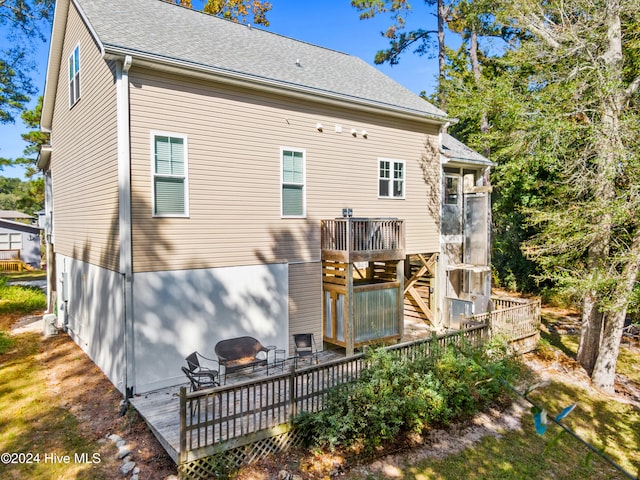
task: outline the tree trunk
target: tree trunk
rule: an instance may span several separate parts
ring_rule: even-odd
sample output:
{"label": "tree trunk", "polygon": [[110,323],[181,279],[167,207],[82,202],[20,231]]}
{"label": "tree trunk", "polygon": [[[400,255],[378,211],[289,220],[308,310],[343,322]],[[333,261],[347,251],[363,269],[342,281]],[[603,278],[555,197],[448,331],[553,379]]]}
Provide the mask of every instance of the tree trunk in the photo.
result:
{"label": "tree trunk", "polygon": [[[472,70],[477,89],[480,90],[481,85],[481,68],[478,56],[478,35],[474,24],[470,33],[470,43],[469,52]],[[489,128],[488,116],[485,110],[483,110],[480,120],[480,131],[483,135],[488,132]],[[487,158],[490,152],[486,149],[483,153]]]}
{"label": "tree trunk", "polygon": [[[619,0],[607,0],[606,7],[607,48],[602,56],[605,66],[603,70],[602,83],[599,88],[602,93],[600,129],[597,150],[599,161],[594,197],[596,201],[600,202],[602,214],[595,228],[597,232],[596,239],[589,249],[588,265],[596,284],[598,272],[606,277],[607,265],[612,262],[611,253],[611,235],[613,223],[612,207],[616,201],[616,187],[617,169],[621,162],[621,156],[625,150],[621,140],[620,116],[624,108],[622,75],[623,61]],[[635,236],[632,249],[625,255],[626,261],[623,265],[621,275],[617,278],[613,306],[608,307],[605,313],[596,311],[598,306],[597,298],[604,293],[593,290],[584,299],[583,323],[578,360],[591,376],[594,384],[606,391],[613,393],[616,364],[627,309],[637,276],[637,265],[640,248],[640,239]],[[594,362],[593,354],[597,341],[597,352]]]}
{"label": "tree trunk", "polygon": [[614,386],[616,367],[626,314],[626,309],[619,312],[609,312],[604,318],[604,326],[601,345],[598,356],[591,374],[592,383],[597,387],[608,393],[614,393]]}
{"label": "tree trunk", "polygon": [[577,354],[577,360],[590,376],[592,374],[598,355],[600,347],[602,330],[603,314],[598,311],[596,297],[596,292],[592,291],[582,299],[582,309],[581,332],[580,341]]}
{"label": "tree trunk", "polygon": [[592,374],[592,382],[598,387],[609,393],[613,393],[617,360],[621,342],[628,304],[638,279],[638,274],[640,270],[640,231],[636,231],[634,239],[627,256],[627,262],[617,283],[614,295],[615,301],[605,319],[600,350]]}
{"label": "tree trunk", "polygon": [[442,82],[445,78],[445,61],[446,57],[445,52],[445,39],[444,26],[447,10],[444,4],[444,0],[437,0],[437,11],[438,33],[438,66],[439,70],[438,81],[438,95],[439,107],[446,110],[446,100],[442,94],[441,89]]}

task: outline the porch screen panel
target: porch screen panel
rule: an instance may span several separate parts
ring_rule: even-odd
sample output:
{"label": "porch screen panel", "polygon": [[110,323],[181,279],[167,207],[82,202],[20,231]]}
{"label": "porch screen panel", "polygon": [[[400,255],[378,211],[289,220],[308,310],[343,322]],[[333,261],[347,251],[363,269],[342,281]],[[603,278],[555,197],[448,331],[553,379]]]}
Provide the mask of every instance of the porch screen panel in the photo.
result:
{"label": "porch screen panel", "polygon": [[325,302],[324,307],[325,310],[324,315],[324,336],[331,338],[334,338],[333,325],[333,314],[332,316],[333,308],[333,301],[331,297],[331,292],[325,290],[324,294],[324,298]]}
{"label": "porch screen panel", "polygon": [[464,252],[464,263],[475,265],[488,265],[488,220],[489,198],[488,194],[466,194],[465,199]]}
{"label": "porch screen panel", "polygon": [[355,301],[354,324],[355,331],[354,334],[356,343],[364,342],[381,338],[397,335],[399,334],[398,316],[398,289],[395,287],[391,288],[354,291]]}
{"label": "porch screen panel", "polygon": [[344,313],[345,303],[345,294],[339,294],[336,303],[336,340],[343,342],[345,339],[345,317]]}

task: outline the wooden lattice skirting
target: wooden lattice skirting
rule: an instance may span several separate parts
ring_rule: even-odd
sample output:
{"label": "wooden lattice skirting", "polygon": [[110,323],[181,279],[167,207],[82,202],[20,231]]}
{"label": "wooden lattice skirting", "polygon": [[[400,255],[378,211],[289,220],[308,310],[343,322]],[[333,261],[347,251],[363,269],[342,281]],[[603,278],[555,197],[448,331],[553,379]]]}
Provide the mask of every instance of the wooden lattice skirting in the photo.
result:
{"label": "wooden lattice skirting", "polygon": [[222,468],[239,468],[246,465],[250,465],[272,454],[283,452],[302,444],[302,436],[297,429],[292,428],[284,432],[240,447],[233,448],[217,454],[179,464],[178,471],[181,479],[196,480],[208,480],[216,477]]}

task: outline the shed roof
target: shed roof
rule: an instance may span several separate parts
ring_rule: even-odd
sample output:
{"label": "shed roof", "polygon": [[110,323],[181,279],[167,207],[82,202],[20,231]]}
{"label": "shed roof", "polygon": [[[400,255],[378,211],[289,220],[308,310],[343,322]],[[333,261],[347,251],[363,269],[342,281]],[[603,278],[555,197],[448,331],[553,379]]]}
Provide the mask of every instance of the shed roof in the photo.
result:
{"label": "shed roof", "polygon": [[30,225],[23,223],[4,219],[0,219],[0,228],[22,232],[37,234],[42,230],[40,227],[34,225]]}
{"label": "shed roof", "polygon": [[7,219],[11,220],[16,219],[32,219],[35,218],[29,215],[18,211],[12,210],[0,210],[0,219]]}
{"label": "shed roof", "polygon": [[[256,84],[265,84],[291,91],[298,91],[355,103],[363,103],[402,112],[443,123],[448,120],[445,113],[384,74],[358,57],[307,43],[261,29],[237,23],[157,0],[73,0],[95,38],[105,57],[131,55],[136,65],[136,59],[180,67],[185,73],[191,70],[202,71],[222,77],[241,79]],[[54,42],[61,42],[63,28],[55,22],[50,57],[54,57]],[[56,1],[56,14],[64,15],[69,0]],[[47,84],[55,78],[48,71]],[[61,32],[56,36],[56,27]]]}
{"label": "shed roof", "polygon": [[443,133],[441,141],[442,154],[449,159],[449,161],[478,164],[489,166],[494,166],[496,164],[447,133]]}

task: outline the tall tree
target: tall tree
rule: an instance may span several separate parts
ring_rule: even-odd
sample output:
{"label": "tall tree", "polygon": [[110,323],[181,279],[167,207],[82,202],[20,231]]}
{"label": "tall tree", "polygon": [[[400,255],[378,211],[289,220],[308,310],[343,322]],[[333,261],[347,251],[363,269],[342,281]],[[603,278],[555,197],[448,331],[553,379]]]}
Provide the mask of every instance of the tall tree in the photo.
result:
{"label": "tall tree", "polygon": [[[522,171],[521,183],[528,186],[527,195],[516,197],[519,211],[535,235],[525,243],[525,251],[541,267],[541,278],[549,280],[578,299],[582,308],[582,325],[578,359],[596,385],[607,391],[613,391],[616,364],[626,313],[633,304],[640,266],[640,85],[639,4],[631,0],[551,0],[545,3],[534,0],[516,0],[503,3],[503,23],[520,31],[511,49],[500,61],[505,67],[493,81],[483,103],[497,102],[505,109],[501,118],[496,117],[484,138],[504,162],[496,171],[516,179],[518,169]],[[475,106],[479,99],[468,102]]]}
{"label": "tall tree", "polygon": [[[626,313],[637,306],[640,255],[640,4],[633,0],[503,0],[485,13],[497,16],[512,41],[504,56],[481,57],[480,84],[484,87],[479,91],[477,71],[470,67],[468,52],[451,52],[444,90],[450,113],[462,119],[457,127],[477,150],[489,145],[493,160],[500,162],[493,175],[496,191],[494,209],[503,209],[496,222],[504,221],[503,239],[515,233],[514,242],[523,242],[523,253],[536,262],[538,279],[550,282],[578,300],[582,308],[582,325],[578,359],[596,385],[607,391],[613,390],[616,364]],[[481,129],[483,112],[487,115],[487,130]]]}
{"label": "tall tree", "polygon": [[37,105],[31,110],[23,110],[20,116],[25,124],[29,129],[28,133],[24,133],[20,136],[27,144],[23,152],[24,156],[16,159],[12,163],[27,166],[26,176],[30,178],[39,173],[35,167],[36,158],[42,146],[49,143],[50,134],[40,130],[40,123],[43,100],[43,96],[39,96]]}
{"label": "tall tree", "polygon": [[31,110],[23,110],[21,117],[29,131],[21,135],[23,140],[28,143],[23,152],[24,156],[8,162],[14,165],[25,165],[27,181],[23,182],[17,179],[5,179],[1,182],[0,195],[0,209],[17,210],[32,214],[36,213],[44,207],[44,180],[35,165],[41,146],[49,143],[49,134],[40,130],[40,125],[43,97],[39,96],[37,105]]}
{"label": "tall tree", "polygon": [[30,72],[34,67],[34,63],[30,57],[34,47],[34,40],[45,40],[41,30],[51,17],[54,0],[0,0],[0,22],[3,43],[8,46],[0,51],[0,123],[9,123],[14,122],[15,116],[37,91],[31,83]]}
{"label": "tall tree", "polygon": [[[262,25],[269,26],[269,22],[267,18],[268,11],[273,7],[268,1],[252,0],[205,0],[203,1],[196,1],[197,5],[202,4],[202,10],[206,13],[242,23],[247,23],[251,17],[253,23]],[[189,8],[193,8],[193,4],[192,0],[164,0]]]}
{"label": "tall tree", "polygon": [[[406,32],[406,17],[412,11],[412,7],[408,0],[352,0],[351,5],[361,12],[360,19],[369,19],[380,13],[390,13],[392,22],[383,34],[390,42],[388,49],[378,51],[374,60],[376,64],[388,63],[395,66],[400,60],[401,54],[411,51],[420,55],[428,54],[433,50],[432,37],[437,36],[437,52],[439,72],[439,79],[444,78],[445,64],[445,23],[453,2],[448,3],[444,0],[425,0],[425,5],[436,6],[437,30],[420,28]],[[442,105],[444,99],[440,98],[438,104]]]}
{"label": "tall tree", "polygon": [[[539,69],[531,78],[535,89],[553,91],[567,103],[548,120],[572,118],[580,127],[581,137],[560,139],[566,149],[566,141],[571,140],[574,148],[572,154],[563,156],[566,164],[558,166],[563,182],[558,189],[560,196],[552,207],[536,212],[533,219],[543,229],[531,244],[535,254],[546,266],[548,275],[575,289],[582,303],[582,325],[578,359],[597,386],[613,392],[616,363],[627,310],[630,304],[640,268],[640,148],[640,99],[637,92],[640,86],[639,53],[637,42],[639,4],[631,0],[580,0],[540,2],[529,0],[518,0],[511,5],[514,22],[532,36],[521,45],[523,53],[538,63]],[[558,275],[557,268],[574,276]]]}

